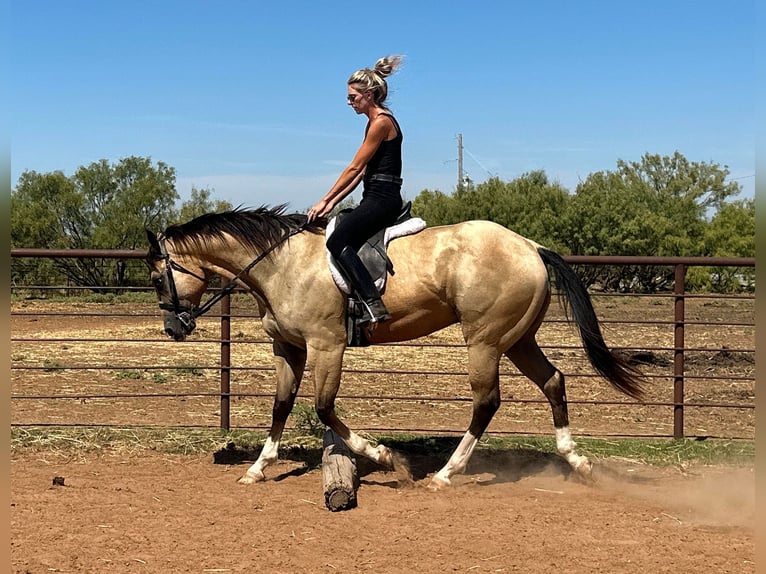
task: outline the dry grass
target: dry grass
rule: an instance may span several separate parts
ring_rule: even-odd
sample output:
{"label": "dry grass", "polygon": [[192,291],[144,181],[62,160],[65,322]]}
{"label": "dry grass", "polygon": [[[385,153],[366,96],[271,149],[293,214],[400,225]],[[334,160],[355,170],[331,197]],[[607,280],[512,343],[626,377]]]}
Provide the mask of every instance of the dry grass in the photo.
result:
{"label": "dry grass", "polygon": [[[138,456],[149,451],[166,454],[211,455],[217,459],[237,453],[239,459],[255,459],[265,438],[263,434],[244,431],[225,432],[217,429],[88,427],[26,427],[11,429],[11,458],[36,452],[48,458],[81,459],[97,455]],[[685,468],[694,465],[733,465],[750,466],[754,464],[755,446],[753,441],[726,441],[611,439],[579,439],[579,450],[593,460],[617,460],[635,465],[644,464]],[[399,433],[365,436],[372,442],[385,444],[402,453],[446,460],[457,445],[458,438],[442,436],[420,436]],[[527,437],[483,438],[478,447],[479,451],[502,453],[525,451],[556,453],[555,442],[552,438]],[[280,450],[280,459],[311,461],[316,466],[321,461],[322,439],[316,435],[288,432]]]}

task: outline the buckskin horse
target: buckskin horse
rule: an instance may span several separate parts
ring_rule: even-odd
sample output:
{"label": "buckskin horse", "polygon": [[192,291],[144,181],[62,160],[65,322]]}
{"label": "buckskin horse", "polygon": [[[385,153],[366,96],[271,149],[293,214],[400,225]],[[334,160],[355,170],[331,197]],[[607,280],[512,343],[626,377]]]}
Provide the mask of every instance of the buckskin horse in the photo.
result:
{"label": "buckskin horse", "polygon": [[[390,243],[388,253],[396,271],[388,280],[382,299],[393,318],[378,324],[367,334],[371,344],[407,341],[427,335],[459,322],[467,348],[468,380],[472,393],[473,412],[469,427],[445,465],[431,477],[428,487],[435,490],[448,486],[452,476],[464,470],[477,443],[500,405],[499,364],[503,355],[539,387],[551,406],[558,452],[580,476],[591,476],[591,461],[578,453],[570,432],[564,376],[547,358],[534,338],[551,302],[552,282],[563,301],[569,320],[577,326],[586,355],[594,369],[619,391],[640,400],[644,380],[640,373],[605,344],[589,293],[572,268],[558,254],[496,223],[477,220],[427,228],[416,234],[398,238]],[[238,482],[249,484],[265,480],[264,469],[277,460],[281,437],[307,367],[315,383],[314,405],[319,419],[339,435],[356,454],[366,456],[385,467],[393,469],[395,454],[381,443],[375,447],[344,424],[334,409],[347,342],[346,317],[347,297],[333,281],[325,253],[325,220],[308,223],[304,214],[286,214],[284,205],[206,214],[156,235],[147,229],[150,246],[146,259],[162,311],[165,333],[180,342],[195,329],[195,318],[209,309],[214,301],[199,306],[210,279],[216,274],[248,289],[257,300],[264,330],[272,339],[276,370],[276,389],[271,426],[260,455]]]}

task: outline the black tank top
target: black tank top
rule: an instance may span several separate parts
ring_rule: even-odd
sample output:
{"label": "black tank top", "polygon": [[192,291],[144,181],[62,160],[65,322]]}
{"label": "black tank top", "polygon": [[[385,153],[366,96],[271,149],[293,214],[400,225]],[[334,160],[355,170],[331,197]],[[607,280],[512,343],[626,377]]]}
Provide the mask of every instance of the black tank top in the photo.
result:
{"label": "black tank top", "polygon": [[[393,115],[386,113],[385,115],[392,119],[397,131],[396,137],[391,140],[381,142],[380,146],[367,164],[364,179],[365,187],[368,187],[370,183],[370,177],[375,174],[384,174],[397,177],[401,177],[402,167],[402,159],[401,148],[403,139],[403,135],[400,127]],[[369,122],[365,131],[365,138],[370,126]]]}

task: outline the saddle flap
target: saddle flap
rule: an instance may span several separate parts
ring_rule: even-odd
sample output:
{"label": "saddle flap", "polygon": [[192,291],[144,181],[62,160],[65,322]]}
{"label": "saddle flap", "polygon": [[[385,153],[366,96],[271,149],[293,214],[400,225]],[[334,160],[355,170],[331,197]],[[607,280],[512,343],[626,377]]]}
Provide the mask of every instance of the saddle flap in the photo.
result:
{"label": "saddle flap", "polygon": [[[413,217],[411,213],[411,202],[407,202],[403,207],[401,213],[393,225],[382,230],[371,237],[358,251],[358,255],[369,272],[380,292],[384,292],[388,274],[394,275],[394,267],[386,252],[388,244],[395,238],[417,233],[426,227],[426,222],[420,218]],[[328,250],[327,255],[333,277],[337,285],[344,293],[349,294],[350,289],[344,277],[336,267],[333,257]],[[328,223],[326,234],[328,238],[332,233],[337,222],[352,209],[347,209],[342,211]]]}

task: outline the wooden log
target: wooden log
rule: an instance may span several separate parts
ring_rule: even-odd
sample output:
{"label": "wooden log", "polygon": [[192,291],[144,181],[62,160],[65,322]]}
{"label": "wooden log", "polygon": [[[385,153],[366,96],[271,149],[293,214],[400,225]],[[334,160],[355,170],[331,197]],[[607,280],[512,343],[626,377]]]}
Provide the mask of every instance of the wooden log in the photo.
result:
{"label": "wooden log", "polygon": [[357,504],[357,491],[359,484],[356,461],[352,452],[339,435],[327,427],[323,439],[322,473],[325,502],[328,509],[333,512],[355,508]]}

